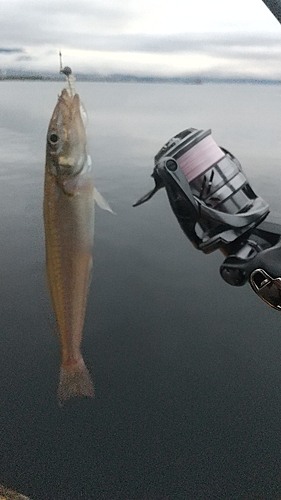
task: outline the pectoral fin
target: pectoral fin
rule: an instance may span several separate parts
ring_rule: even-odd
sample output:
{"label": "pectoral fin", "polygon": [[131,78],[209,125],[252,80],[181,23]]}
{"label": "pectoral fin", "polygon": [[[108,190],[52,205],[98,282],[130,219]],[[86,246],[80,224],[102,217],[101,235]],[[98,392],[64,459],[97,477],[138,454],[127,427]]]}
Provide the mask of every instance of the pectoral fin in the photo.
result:
{"label": "pectoral fin", "polygon": [[108,211],[115,215],[117,214],[113,211],[108,203],[98,190],[95,187],[94,190],[94,199],[97,204],[100,208]]}

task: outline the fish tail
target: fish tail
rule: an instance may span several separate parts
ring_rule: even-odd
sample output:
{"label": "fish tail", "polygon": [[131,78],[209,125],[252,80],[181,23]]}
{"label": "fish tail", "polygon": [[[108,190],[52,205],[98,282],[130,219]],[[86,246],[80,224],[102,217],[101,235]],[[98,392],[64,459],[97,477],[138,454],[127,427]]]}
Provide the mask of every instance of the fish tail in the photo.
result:
{"label": "fish tail", "polygon": [[60,407],[67,400],[72,397],[77,396],[83,396],[94,397],[94,386],[89,372],[82,357],[78,361],[70,365],[61,365],[60,372],[60,376],[58,390],[58,400]]}

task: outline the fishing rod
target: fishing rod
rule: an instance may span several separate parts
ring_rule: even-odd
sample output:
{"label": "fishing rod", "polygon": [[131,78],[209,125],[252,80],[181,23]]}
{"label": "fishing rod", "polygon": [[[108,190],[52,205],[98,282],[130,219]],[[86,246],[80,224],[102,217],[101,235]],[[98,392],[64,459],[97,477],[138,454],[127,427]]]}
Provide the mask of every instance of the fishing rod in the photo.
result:
{"label": "fishing rod", "polygon": [[281,22],[281,1],[279,0],[262,0],[264,3],[272,13],[279,22],[280,24]]}
{"label": "fishing rod", "polygon": [[72,72],[71,68],[67,66],[63,68],[62,61],[62,54],[60,50],[59,52],[60,68],[60,73],[62,73],[67,77],[69,77],[72,73]]}
{"label": "fishing rod", "polygon": [[71,96],[72,98],[75,94],[75,77],[73,76],[71,68],[67,66],[63,67],[62,62],[62,55],[61,51],[59,51],[60,69],[60,73],[64,74],[66,77],[66,78],[68,85],[68,89]]}

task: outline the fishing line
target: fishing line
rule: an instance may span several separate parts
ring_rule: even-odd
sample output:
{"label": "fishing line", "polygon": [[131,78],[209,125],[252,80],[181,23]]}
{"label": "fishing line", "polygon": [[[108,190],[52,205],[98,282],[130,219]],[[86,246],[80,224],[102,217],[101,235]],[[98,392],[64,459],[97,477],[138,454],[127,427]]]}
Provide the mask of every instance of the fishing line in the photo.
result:
{"label": "fishing line", "polygon": [[59,51],[60,67],[60,73],[63,73],[66,77],[68,87],[67,89],[71,97],[73,98],[76,93],[75,82],[76,80],[72,73],[72,72],[71,68],[67,66],[63,68],[62,61],[62,56],[61,51]]}

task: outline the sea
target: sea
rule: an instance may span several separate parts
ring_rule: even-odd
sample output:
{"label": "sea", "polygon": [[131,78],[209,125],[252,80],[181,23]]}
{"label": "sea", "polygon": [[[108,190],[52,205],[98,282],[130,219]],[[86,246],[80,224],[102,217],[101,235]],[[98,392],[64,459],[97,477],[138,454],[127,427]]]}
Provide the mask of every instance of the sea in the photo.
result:
{"label": "sea", "polygon": [[96,186],[109,203],[115,214],[96,208],[93,277],[88,299],[82,347],[84,357],[95,383],[94,399],[74,398],[59,408],[56,397],[60,362],[60,346],[46,283],[42,207],[47,127],[64,82],[1,81],[0,86],[0,462],[0,483],[36,500],[281,500],[281,315],[258,298],[249,286],[233,287],[222,281],[219,270],[224,257],[219,251],[206,255],[193,247],[179,226],[163,188],[148,202],[138,207],[131,206],[154,186],[152,175],[155,153],[174,135],[187,128],[210,129],[217,144],[231,151],[240,161],[253,189],[268,202],[272,211],[281,214],[281,91],[279,85],[225,84],[182,85],[178,84],[77,82],[77,89],[88,113],[88,146],[94,166]]}

